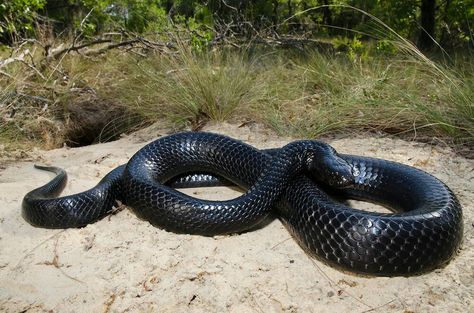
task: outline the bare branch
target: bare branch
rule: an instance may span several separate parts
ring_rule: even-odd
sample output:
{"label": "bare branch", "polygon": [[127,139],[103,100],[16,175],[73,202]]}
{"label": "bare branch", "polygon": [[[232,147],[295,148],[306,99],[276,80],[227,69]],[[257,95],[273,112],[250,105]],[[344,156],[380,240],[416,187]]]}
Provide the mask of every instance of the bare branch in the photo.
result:
{"label": "bare branch", "polygon": [[30,50],[26,49],[16,57],[11,57],[4,60],[0,60],[0,68],[4,67],[9,64],[18,61],[24,61],[25,56],[28,55],[29,51]]}
{"label": "bare branch", "polygon": [[90,50],[85,52],[84,54],[87,55],[93,55],[100,54],[112,49],[121,47],[125,46],[129,46],[139,42],[141,42],[137,39],[132,39],[134,40],[129,40],[116,43],[110,44],[102,48],[95,50]]}
{"label": "bare branch", "polygon": [[110,39],[100,39],[82,44],[78,46],[73,45],[69,47],[62,49],[58,50],[56,49],[52,49],[50,54],[47,57],[47,59],[57,59],[63,55],[63,54],[68,53],[74,51],[78,51],[87,47],[88,47],[99,44],[112,42],[112,40]]}

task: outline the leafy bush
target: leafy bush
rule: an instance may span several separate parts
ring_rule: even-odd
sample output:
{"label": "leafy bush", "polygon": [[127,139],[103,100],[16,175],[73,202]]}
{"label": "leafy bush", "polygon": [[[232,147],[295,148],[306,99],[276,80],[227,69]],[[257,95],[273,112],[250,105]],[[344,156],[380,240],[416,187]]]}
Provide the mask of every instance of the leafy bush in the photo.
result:
{"label": "leafy bush", "polygon": [[33,22],[38,10],[44,7],[46,0],[9,0],[0,4],[0,42],[10,43],[23,36],[32,34],[33,29]]}

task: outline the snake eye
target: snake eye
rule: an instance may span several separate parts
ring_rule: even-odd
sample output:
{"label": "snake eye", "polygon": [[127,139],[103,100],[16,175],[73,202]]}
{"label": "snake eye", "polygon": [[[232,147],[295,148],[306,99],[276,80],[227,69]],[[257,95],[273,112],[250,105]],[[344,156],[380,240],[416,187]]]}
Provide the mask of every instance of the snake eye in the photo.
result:
{"label": "snake eye", "polygon": [[320,159],[313,159],[310,167],[309,168],[312,177],[318,181],[329,186],[337,188],[343,188],[353,186],[355,183],[355,176],[357,176],[353,169],[351,165],[337,155],[330,155],[324,157]]}

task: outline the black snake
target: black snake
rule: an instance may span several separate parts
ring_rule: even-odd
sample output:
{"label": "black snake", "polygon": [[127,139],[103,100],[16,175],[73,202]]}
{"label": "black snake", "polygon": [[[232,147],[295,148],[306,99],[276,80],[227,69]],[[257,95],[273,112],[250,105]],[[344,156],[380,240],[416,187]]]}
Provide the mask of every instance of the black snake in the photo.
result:
{"label": "black snake", "polygon": [[[99,219],[111,211],[117,200],[124,201],[139,217],[172,232],[208,235],[242,232],[253,228],[275,212],[299,243],[307,252],[340,269],[364,274],[389,276],[418,274],[446,264],[459,248],[463,232],[462,211],[459,202],[448,187],[430,174],[406,165],[379,159],[339,154],[329,145],[316,141],[295,141],[280,149],[260,150],[234,139],[221,135],[199,132],[186,132],[163,137],[143,147],[125,164],[108,173],[96,187],[79,194],[57,198],[66,183],[66,173],[61,169],[53,167],[37,167],[58,173],[51,182],[28,193],[23,199],[22,215],[32,225],[50,228],[80,227]],[[178,191],[172,186],[189,185],[190,173],[200,173],[211,178],[210,185],[215,184],[216,175],[247,190],[241,197],[224,201],[212,201],[196,199]],[[338,197],[359,199],[382,204],[392,209],[395,213],[376,213],[353,209],[333,199],[328,193]]]}

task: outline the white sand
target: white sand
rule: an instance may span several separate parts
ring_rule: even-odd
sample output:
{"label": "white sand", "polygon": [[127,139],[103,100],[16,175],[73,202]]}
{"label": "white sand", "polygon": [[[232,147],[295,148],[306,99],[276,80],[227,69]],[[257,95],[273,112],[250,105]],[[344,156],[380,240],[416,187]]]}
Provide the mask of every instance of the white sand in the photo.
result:
{"label": "white sand", "polygon": [[[210,238],[170,233],[156,228],[134,216],[128,209],[81,229],[53,230],[35,228],[26,223],[20,215],[21,200],[26,192],[48,181],[53,174],[32,169],[34,163],[51,164],[66,168],[70,178],[66,190],[68,194],[79,192],[95,185],[109,170],[127,161],[131,155],[150,140],[166,133],[155,126],[114,142],[73,149],[28,152],[25,159],[0,166],[0,312],[7,312],[405,312],[474,312],[474,194],[474,162],[455,155],[449,148],[376,137],[330,140],[331,144],[341,152],[385,158],[421,168],[433,174],[448,184],[455,192],[464,208],[465,229],[463,249],[446,267],[421,276],[406,278],[369,278],[343,273],[307,256],[291,237],[278,220],[259,230],[239,235]],[[280,146],[289,141],[254,125],[242,127],[226,124],[208,126],[205,130],[226,134],[261,148]],[[221,187],[217,189],[201,189],[189,191],[199,197],[228,198],[239,194],[227,188]]]}

